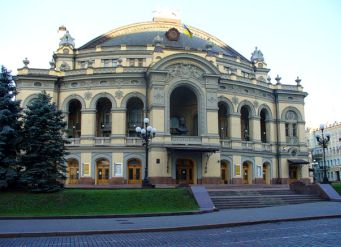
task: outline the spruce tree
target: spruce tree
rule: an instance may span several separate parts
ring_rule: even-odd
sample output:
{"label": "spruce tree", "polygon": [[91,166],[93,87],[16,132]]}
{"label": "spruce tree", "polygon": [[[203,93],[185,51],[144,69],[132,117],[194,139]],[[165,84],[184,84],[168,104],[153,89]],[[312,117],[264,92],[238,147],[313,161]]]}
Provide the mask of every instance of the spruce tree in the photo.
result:
{"label": "spruce tree", "polygon": [[24,142],[23,149],[24,153],[22,161],[25,166],[25,170],[21,176],[21,180],[27,187],[29,191],[36,192],[51,192],[61,190],[64,184],[66,168],[64,156],[66,155],[65,146],[67,142],[63,137],[63,132],[66,124],[63,120],[62,112],[57,109],[55,103],[51,103],[51,97],[46,94],[46,92],[43,92],[27,106],[27,110],[24,111]]}
{"label": "spruce tree", "polygon": [[9,189],[15,187],[18,176],[21,167],[19,158],[21,137],[21,121],[19,121],[21,114],[20,101],[14,99],[17,94],[15,85],[10,72],[2,65],[0,75],[0,189]]}

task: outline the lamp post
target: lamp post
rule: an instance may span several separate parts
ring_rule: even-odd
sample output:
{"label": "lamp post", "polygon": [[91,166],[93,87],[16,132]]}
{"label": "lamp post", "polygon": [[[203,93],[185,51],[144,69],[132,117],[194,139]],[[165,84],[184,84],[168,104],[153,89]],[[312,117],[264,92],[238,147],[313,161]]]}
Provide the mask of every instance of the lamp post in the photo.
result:
{"label": "lamp post", "polygon": [[148,158],[149,144],[153,137],[155,137],[156,129],[149,125],[149,120],[148,118],[144,118],[144,123],[145,127],[144,128],[138,127],[136,127],[135,131],[142,140],[142,143],[145,147],[145,171],[144,178],[142,182],[142,187],[147,188],[152,188],[155,186],[151,184],[148,177]]}
{"label": "lamp post", "polygon": [[317,135],[316,137],[318,144],[322,147],[323,151],[323,179],[322,183],[324,184],[329,183],[327,175],[327,170],[325,156],[325,148],[327,148],[327,146],[330,140],[330,134],[328,134],[324,135],[325,124],[321,124],[320,127],[321,132],[321,136]]}

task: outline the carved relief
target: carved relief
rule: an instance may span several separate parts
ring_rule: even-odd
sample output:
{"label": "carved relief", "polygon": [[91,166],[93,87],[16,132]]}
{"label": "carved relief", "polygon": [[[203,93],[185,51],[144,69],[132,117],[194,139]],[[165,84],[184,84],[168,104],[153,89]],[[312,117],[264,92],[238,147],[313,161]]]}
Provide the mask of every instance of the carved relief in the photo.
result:
{"label": "carved relief", "polygon": [[218,101],[216,93],[207,93],[207,107],[217,107],[217,103]]}
{"label": "carved relief", "polygon": [[89,91],[88,91],[84,93],[84,99],[89,100],[92,98],[92,93]]}
{"label": "carved relief", "polygon": [[175,77],[184,78],[194,78],[200,80],[202,79],[204,73],[205,72],[196,66],[191,64],[179,63],[178,63],[173,65],[172,65],[167,68],[169,70],[168,74],[168,78],[171,79]]}
{"label": "carved relief", "polygon": [[234,96],[232,99],[233,104],[236,105],[240,102],[239,101],[238,97]]}
{"label": "carved relief", "polygon": [[153,94],[153,103],[158,104],[162,104],[163,106],[164,102],[164,90],[160,88],[155,88]]}
{"label": "carved relief", "polygon": [[122,92],[124,91],[119,90],[115,92],[115,98],[120,99],[122,98],[124,93]]}

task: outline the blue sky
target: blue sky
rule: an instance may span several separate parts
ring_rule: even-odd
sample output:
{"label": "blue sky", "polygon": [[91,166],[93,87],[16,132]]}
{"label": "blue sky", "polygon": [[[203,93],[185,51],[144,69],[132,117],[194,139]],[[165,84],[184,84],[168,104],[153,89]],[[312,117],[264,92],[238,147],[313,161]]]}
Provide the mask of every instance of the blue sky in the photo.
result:
{"label": "blue sky", "polygon": [[339,72],[341,68],[341,1],[337,0],[239,0],[212,0],[208,1],[192,0],[174,0],[170,1],[142,0],[117,1],[111,0],[99,0],[95,1],[83,0],[44,0],[2,0],[0,20],[1,27],[0,50],[0,62],[16,74],[16,69],[23,66],[22,61],[26,56],[30,61],[29,67],[40,68],[48,68],[53,53],[58,45],[57,28],[61,25],[65,25],[75,39],[77,48],[94,38],[115,28],[132,23],[152,20],[152,11],[161,8],[179,9],[182,22],[203,30],[217,37],[249,59],[256,45],[261,50],[270,69],[270,76],[274,79],[278,73],[282,78],[282,83],[294,84],[297,76],[301,77],[304,90],[310,94],[306,99],[305,115],[308,127],[318,127],[320,123],[332,123],[336,121],[341,121],[341,106],[340,102],[341,82]]}

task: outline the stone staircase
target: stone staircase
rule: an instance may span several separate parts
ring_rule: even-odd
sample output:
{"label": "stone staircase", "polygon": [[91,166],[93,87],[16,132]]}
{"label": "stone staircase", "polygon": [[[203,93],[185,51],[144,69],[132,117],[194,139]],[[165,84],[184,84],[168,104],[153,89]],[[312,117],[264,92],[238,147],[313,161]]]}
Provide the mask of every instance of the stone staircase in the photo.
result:
{"label": "stone staircase", "polygon": [[316,202],[324,200],[315,195],[298,194],[290,190],[288,185],[256,185],[207,185],[206,189],[210,196],[213,203],[217,209],[246,208],[266,207],[283,205],[305,203]]}

